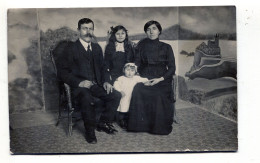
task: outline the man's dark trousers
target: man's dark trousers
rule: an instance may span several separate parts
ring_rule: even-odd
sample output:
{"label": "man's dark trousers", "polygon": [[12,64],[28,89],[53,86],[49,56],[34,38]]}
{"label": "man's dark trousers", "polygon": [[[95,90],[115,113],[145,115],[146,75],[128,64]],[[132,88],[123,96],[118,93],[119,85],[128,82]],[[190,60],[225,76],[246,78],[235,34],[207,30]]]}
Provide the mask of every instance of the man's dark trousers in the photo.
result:
{"label": "man's dark trousers", "polygon": [[[86,88],[80,88],[82,87],[76,88],[76,90],[74,91],[78,92],[76,97],[75,97],[78,102],[80,106],[79,106],[81,111],[85,126],[86,127],[96,127],[97,122],[109,122],[109,123],[113,122],[115,117],[116,111],[119,105],[121,94],[113,89],[113,92],[108,94],[107,93],[102,87],[95,84],[90,89]],[[99,99],[97,103],[94,99],[94,97]]]}

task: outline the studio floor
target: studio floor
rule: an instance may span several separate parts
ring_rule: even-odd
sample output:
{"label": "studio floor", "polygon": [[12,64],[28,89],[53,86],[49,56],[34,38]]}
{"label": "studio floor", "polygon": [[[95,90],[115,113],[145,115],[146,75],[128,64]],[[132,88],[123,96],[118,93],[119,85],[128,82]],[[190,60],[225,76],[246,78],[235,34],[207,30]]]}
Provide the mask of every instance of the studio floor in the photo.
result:
{"label": "studio floor", "polygon": [[127,153],[146,152],[150,153],[157,152],[197,152],[220,151],[236,151],[238,147],[237,130],[237,123],[233,121],[207,111],[194,105],[183,102],[178,102],[176,105],[177,115],[179,124],[173,124],[173,130],[171,134],[166,136],[158,135],[154,135],[146,133],[136,133],[124,131],[116,125],[115,126],[118,130],[117,135],[109,135],[103,132],[96,132],[97,144],[89,144],[85,141],[84,134],[84,129],[82,121],[79,121],[73,129],[73,135],[68,138],[66,131],[66,122],[64,119],[56,128],[55,124],[57,117],[57,115],[53,113],[32,113],[24,114],[23,117],[16,115],[10,116],[10,125],[12,128],[10,131],[10,150],[12,154],[85,154],[108,153]]}

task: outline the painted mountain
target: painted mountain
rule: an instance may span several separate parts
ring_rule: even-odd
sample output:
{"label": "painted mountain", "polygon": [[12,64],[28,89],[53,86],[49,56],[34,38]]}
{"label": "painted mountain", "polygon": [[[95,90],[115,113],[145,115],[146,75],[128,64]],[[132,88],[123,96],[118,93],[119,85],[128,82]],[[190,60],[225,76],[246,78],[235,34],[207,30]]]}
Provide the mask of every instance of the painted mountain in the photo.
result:
{"label": "painted mountain", "polygon": [[[179,25],[174,25],[170,27],[163,30],[161,36],[160,34],[160,39],[163,40],[200,40],[213,39],[215,35],[215,33],[204,35],[206,34],[197,33],[187,29],[183,28]],[[54,37],[58,35],[58,34],[65,38],[67,38],[71,36],[77,36],[77,32],[67,27],[62,27],[62,28],[54,30],[49,30],[46,32],[45,33],[46,35],[51,33],[56,35],[49,37]],[[236,40],[236,33],[219,33],[220,37],[220,39],[227,40]],[[133,35],[129,34],[129,38],[132,40],[138,40],[142,39],[146,37],[145,33],[141,33],[143,34],[139,34]],[[107,36],[103,36],[105,37],[96,37],[97,41],[107,41]]]}

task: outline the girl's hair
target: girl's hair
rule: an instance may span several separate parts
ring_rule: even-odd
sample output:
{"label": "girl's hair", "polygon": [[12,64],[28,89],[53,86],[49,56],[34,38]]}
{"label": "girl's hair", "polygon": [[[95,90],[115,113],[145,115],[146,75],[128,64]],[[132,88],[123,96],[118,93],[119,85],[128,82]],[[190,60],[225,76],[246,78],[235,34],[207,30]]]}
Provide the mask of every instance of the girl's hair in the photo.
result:
{"label": "girl's hair", "polygon": [[116,39],[115,35],[117,31],[121,30],[121,29],[126,32],[126,37],[124,41],[123,40],[124,44],[124,48],[126,53],[128,53],[130,49],[129,48],[129,43],[127,30],[124,26],[120,25],[119,25],[115,27],[110,27],[111,31],[109,32],[110,36],[109,41],[107,47],[108,49],[105,50],[110,51],[115,51],[115,47]]}
{"label": "girl's hair", "polygon": [[136,74],[137,72],[137,66],[133,63],[126,63],[123,68],[123,72],[124,72],[126,68],[130,67],[130,68],[135,70]]}
{"label": "girl's hair", "polygon": [[111,31],[110,32],[111,35],[109,39],[109,43],[115,43],[116,41],[116,37],[115,36],[116,32],[120,31],[118,30],[122,30],[126,33],[126,37],[124,41],[125,44],[128,43],[128,35],[127,30],[124,26],[120,25],[119,25],[115,27],[110,27]]}
{"label": "girl's hair", "polygon": [[154,23],[160,32],[161,35],[162,29],[162,28],[159,22],[152,20],[150,21],[148,21],[144,26],[144,32],[146,33],[149,26],[153,25]]}

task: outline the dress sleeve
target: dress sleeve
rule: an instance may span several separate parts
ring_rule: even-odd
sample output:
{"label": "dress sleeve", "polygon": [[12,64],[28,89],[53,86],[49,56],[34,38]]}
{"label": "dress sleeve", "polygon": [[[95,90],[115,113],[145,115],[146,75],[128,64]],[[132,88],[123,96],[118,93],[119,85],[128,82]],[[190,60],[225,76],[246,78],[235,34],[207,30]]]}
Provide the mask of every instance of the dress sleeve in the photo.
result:
{"label": "dress sleeve", "polygon": [[138,68],[139,70],[141,63],[141,48],[140,41],[136,47],[135,46],[134,53],[134,62],[135,64]]}
{"label": "dress sleeve", "polygon": [[115,90],[116,90],[120,92],[122,91],[122,78],[120,77],[114,82],[114,86]]}
{"label": "dress sleeve", "polygon": [[104,70],[103,69],[104,73],[104,82],[107,82],[111,84],[112,80],[111,82],[111,73],[110,71],[112,67],[112,62],[113,48],[111,44],[108,44],[105,50],[104,57],[104,68],[103,66]]}
{"label": "dress sleeve", "polygon": [[131,43],[128,44],[127,58],[127,63],[135,61],[134,60],[134,49]]}
{"label": "dress sleeve", "polygon": [[164,79],[167,79],[172,78],[172,77],[175,73],[176,69],[175,60],[174,54],[171,46],[169,44],[167,47],[167,52],[166,50],[167,56],[167,63],[166,61],[168,69],[164,76],[163,75]]}
{"label": "dress sleeve", "polygon": [[139,76],[136,76],[137,83],[138,82],[147,82],[148,80],[148,78],[143,78]]}

